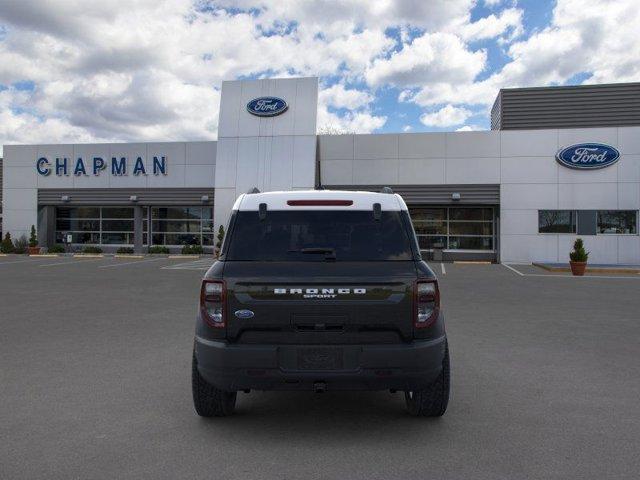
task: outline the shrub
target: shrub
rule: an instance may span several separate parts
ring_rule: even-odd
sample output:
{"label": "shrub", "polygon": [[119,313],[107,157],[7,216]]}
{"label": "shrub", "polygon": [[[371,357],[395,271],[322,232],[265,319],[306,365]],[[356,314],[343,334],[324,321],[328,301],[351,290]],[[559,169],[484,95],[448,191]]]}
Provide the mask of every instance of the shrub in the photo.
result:
{"label": "shrub", "polygon": [[86,254],[100,254],[103,252],[101,248],[96,246],[87,246],[83,248],[82,252]]}
{"label": "shrub", "polygon": [[119,254],[132,254],[134,253],[134,249],[130,247],[119,247],[116,253]]}
{"label": "shrub", "polygon": [[150,247],[149,246],[148,252],[151,254],[168,254],[170,253],[169,249],[165,246],[159,245],[154,245]]}
{"label": "shrub", "polygon": [[23,254],[27,252],[28,242],[27,238],[25,235],[21,235],[14,243],[14,253],[19,254]]}
{"label": "shrub", "polygon": [[190,254],[192,255],[197,254],[201,254],[203,253],[203,249],[201,245],[184,245],[182,249],[182,254]]}
{"label": "shrub", "polygon": [[14,251],[14,246],[9,232],[7,232],[5,236],[0,245],[0,251],[6,254],[15,252]]}
{"label": "shrub", "polygon": [[38,242],[36,230],[34,225],[32,225],[31,228],[29,240],[29,247],[36,247],[38,246]]}
{"label": "shrub", "polygon": [[574,262],[587,262],[589,254],[589,252],[586,252],[584,247],[583,240],[579,238],[577,238],[574,243],[573,250],[570,254],[570,260]]}
{"label": "shrub", "polygon": [[65,249],[64,245],[60,244],[56,244],[48,248],[48,253],[65,253]]}
{"label": "shrub", "polygon": [[217,235],[217,241],[215,245],[216,249],[220,251],[224,238],[225,233],[224,226],[220,224],[219,229]]}

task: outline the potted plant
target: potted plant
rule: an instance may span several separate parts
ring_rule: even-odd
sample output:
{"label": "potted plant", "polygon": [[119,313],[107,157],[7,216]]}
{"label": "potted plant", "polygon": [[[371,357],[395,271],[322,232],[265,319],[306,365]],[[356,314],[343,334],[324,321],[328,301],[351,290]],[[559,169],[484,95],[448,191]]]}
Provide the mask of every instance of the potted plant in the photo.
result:
{"label": "potted plant", "polygon": [[585,251],[585,250],[582,238],[577,238],[574,243],[572,252],[570,252],[570,265],[573,276],[583,276],[585,272],[589,253]]}
{"label": "potted plant", "polygon": [[34,225],[32,225],[31,228],[29,240],[28,253],[30,255],[36,255],[40,254],[40,247],[38,247],[38,242],[36,230]]}

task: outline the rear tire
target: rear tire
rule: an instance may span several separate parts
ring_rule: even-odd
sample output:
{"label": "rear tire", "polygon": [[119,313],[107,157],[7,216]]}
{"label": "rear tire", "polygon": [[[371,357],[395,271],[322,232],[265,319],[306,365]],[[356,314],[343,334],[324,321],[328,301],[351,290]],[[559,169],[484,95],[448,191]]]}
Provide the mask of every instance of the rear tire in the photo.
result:
{"label": "rear tire", "polygon": [[405,391],[405,397],[407,408],[410,414],[414,416],[437,417],[441,416],[445,413],[448,404],[450,389],[450,364],[448,343],[445,348],[445,354],[442,364],[442,370],[438,377],[428,386],[424,390],[410,391]]}
{"label": "rear tire", "polygon": [[218,389],[207,382],[200,374],[197,367],[197,362],[194,354],[192,361],[192,390],[194,406],[197,414],[203,417],[221,417],[233,414],[236,402],[237,392],[228,392]]}

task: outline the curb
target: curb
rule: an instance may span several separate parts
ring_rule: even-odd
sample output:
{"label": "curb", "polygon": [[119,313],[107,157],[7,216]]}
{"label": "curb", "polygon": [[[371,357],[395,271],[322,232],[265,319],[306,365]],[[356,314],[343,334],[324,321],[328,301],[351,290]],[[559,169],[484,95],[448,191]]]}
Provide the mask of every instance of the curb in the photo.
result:
{"label": "curb", "polygon": [[467,264],[486,265],[490,265],[493,263],[490,261],[474,261],[468,260],[470,261],[455,261],[452,263],[457,264]]}
{"label": "curb", "polygon": [[[618,268],[596,267],[589,267],[588,264],[585,273],[612,274],[640,274],[640,268]],[[562,273],[571,272],[570,267],[561,267],[551,266],[543,264],[537,263],[532,263],[532,265],[547,271],[551,272]]]}
{"label": "curb", "polygon": [[169,255],[168,258],[171,259],[185,259],[200,258],[200,255]]}
{"label": "curb", "polygon": [[126,254],[116,254],[115,253],[114,258],[124,258],[141,259],[146,257],[144,255]]}
{"label": "curb", "polygon": [[54,258],[60,256],[57,254],[29,254],[29,257],[44,258]]}
{"label": "curb", "polygon": [[104,254],[73,254],[73,257],[76,258],[103,258],[104,256]]}

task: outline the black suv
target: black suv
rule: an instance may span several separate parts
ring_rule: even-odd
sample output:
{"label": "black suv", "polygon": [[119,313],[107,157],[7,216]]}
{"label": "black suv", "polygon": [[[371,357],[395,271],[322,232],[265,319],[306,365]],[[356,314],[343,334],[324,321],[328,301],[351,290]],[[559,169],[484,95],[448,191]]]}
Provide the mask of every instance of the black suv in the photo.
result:
{"label": "black suv", "polygon": [[404,200],[398,194],[316,190],[245,194],[239,197],[234,206],[219,258],[207,272],[202,282],[193,353],[192,388],[196,412],[202,416],[224,416],[233,413],[237,391],[262,390],[404,390],[409,413],[418,416],[442,416],[447,408],[450,380],[449,354],[437,278],[421,257],[414,232]]}

